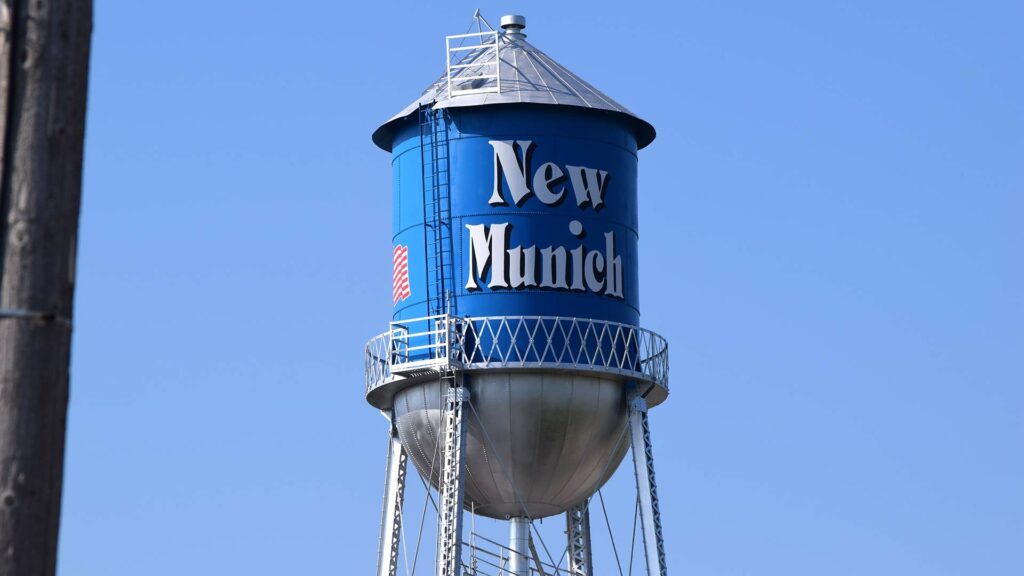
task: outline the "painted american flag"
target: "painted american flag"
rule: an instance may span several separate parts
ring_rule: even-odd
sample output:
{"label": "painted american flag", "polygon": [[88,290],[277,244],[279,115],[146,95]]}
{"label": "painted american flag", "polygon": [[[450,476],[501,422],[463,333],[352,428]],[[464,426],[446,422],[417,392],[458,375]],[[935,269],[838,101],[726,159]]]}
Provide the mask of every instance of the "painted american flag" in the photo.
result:
{"label": "painted american flag", "polygon": [[408,298],[411,294],[408,273],[408,246],[397,245],[394,249],[393,256],[393,303],[397,304],[401,300]]}

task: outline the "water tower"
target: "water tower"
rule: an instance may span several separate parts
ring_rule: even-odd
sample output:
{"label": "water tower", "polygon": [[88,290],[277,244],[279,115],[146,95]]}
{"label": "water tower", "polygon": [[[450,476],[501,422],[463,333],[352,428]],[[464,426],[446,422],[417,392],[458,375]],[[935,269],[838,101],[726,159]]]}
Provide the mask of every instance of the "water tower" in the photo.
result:
{"label": "water tower", "polygon": [[475,32],[446,37],[446,72],[415,101],[374,131],[373,142],[392,154],[393,202],[393,316],[388,330],[366,344],[366,400],[390,418],[391,432],[378,565],[379,576],[396,574],[408,459],[437,492],[437,576],[461,574],[464,512],[509,521],[507,574],[521,576],[545,570],[531,549],[532,520],[565,514],[569,575],[591,575],[589,498],[610,477],[631,447],[639,501],[647,573],[666,574],[647,411],[668,396],[668,353],[666,340],[639,326],[637,152],[655,139],[653,127],[527,42],[523,16],[504,16],[497,31],[477,14]]}

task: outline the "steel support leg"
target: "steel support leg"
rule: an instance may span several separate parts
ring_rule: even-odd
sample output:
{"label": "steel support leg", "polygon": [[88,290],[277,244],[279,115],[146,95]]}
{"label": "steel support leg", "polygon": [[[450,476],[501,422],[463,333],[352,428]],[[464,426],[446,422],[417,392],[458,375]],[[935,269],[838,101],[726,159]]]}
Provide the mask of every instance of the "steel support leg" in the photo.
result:
{"label": "steel support leg", "polygon": [[648,418],[646,400],[640,396],[635,396],[630,399],[629,408],[629,421],[634,465],[638,492],[647,571],[649,576],[667,576],[667,571],[654,468],[654,463]]}
{"label": "steel support leg", "polygon": [[405,484],[407,465],[407,456],[399,440],[392,416],[385,482],[385,489],[380,530],[377,569],[377,576],[395,576],[397,571]]}
{"label": "steel support leg", "polygon": [[466,429],[464,422],[464,408],[469,399],[468,389],[464,388],[461,372],[453,375],[443,377],[442,384],[445,389],[444,409],[442,417],[444,428],[443,456],[439,488],[439,506],[437,576],[460,576],[462,567],[461,553],[464,488]]}
{"label": "steel support leg", "polygon": [[566,511],[568,547],[568,576],[592,576],[592,558],[589,513],[589,500],[586,500]]}

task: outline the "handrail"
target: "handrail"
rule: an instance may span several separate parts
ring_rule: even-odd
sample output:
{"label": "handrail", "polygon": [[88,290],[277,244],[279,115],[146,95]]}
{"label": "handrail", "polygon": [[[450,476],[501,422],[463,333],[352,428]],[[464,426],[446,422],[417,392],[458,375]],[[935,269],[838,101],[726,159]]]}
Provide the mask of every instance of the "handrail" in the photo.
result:
{"label": "handrail", "polygon": [[668,342],[656,333],[636,326],[612,321],[552,316],[509,316],[465,317],[438,315],[392,323],[391,329],[371,339],[365,347],[365,384],[367,393],[385,384],[425,370],[534,369],[538,368],[569,369],[614,374],[638,381],[651,383],[668,389]]}
{"label": "handrail", "polygon": [[[446,76],[448,97],[453,98],[458,96],[485,92],[492,93],[501,93],[500,61],[500,34],[495,30],[446,36]],[[460,81],[475,80],[494,81],[492,86],[482,87],[460,88],[452,85],[455,80]],[[477,75],[460,75],[464,70],[483,67],[494,65],[494,74],[487,74],[483,72]],[[476,61],[480,56],[474,52],[479,49],[493,51],[493,60],[482,62]],[[474,39],[479,43],[466,46],[462,45],[467,39]],[[465,51],[474,51],[460,58],[457,54]],[[453,45],[457,40],[459,45]],[[453,54],[456,58],[453,63]]]}

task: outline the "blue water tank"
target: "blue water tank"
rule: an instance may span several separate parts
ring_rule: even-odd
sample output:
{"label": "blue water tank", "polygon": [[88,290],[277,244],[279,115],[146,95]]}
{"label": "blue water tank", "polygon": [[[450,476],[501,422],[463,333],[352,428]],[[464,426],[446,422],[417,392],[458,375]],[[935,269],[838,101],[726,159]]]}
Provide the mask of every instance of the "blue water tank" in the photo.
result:
{"label": "blue water tank", "polygon": [[[457,45],[449,37],[450,69],[417,100],[375,130],[373,142],[392,154],[394,290],[392,328],[367,345],[367,400],[391,414],[402,443],[420,473],[437,486],[443,386],[429,367],[452,362],[465,376],[474,418],[467,420],[466,502],[476,513],[497,518],[525,515],[537,518],[559,513],[590,496],[614,472],[626,450],[626,399],[640,387],[650,406],[667,398],[667,345],[661,337],[639,328],[637,153],[655,138],[654,128],[527,42],[519,24],[505,30],[476,36],[477,44]],[[427,322],[418,345],[412,334],[423,318],[444,318]]]}
{"label": "blue water tank", "polygon": [[[615,114],[576,107],[535,104],[496,104],[468,107],[450,107],[438,116],[446,129],[452,247],[450,292],[458,314],[473,316],[508,315],[574,316],[637,324],[639,320],[637,201],[637,139],[632,123]],[[429,215],[431,194],[424,194],[422,156],[433,144],[422,137],[417,115],[396,125],[391,145],[394,180],[394,246],[408,247],[410,295],[395,302],[394,319],[428,316],[431,279],[428,252],[432,238]]]}

